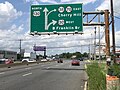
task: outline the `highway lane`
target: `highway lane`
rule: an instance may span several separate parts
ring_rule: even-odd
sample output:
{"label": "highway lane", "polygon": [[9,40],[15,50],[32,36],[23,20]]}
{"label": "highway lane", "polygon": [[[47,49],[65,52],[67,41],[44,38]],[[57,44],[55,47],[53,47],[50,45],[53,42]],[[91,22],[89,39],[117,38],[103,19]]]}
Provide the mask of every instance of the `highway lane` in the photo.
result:
{"label": "highway lane", "polygon": [[84,66],[84,62],[81,62],[81,66],[71,66],[70,61],[64,61],[64,63],[50,62],[51,63],[38,64],[32,66],[32,65],[26,67],[13,69],[13,70],[2,72],[0,72],[0,90],[83,90],[85,81],[84,80],[86,79],[85,75]]}

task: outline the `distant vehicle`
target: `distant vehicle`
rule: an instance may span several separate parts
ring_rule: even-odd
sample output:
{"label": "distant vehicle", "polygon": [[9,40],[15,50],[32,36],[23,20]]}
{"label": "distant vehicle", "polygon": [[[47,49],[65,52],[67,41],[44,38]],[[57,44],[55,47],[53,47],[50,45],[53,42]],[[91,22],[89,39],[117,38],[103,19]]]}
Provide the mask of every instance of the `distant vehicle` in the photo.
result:
{"label": "distant vehicle", "polygon": [[1,58],[3,59],[0,59],[0,64],[5,64],[6,59],[5,58]]}
{"label": "distant vehicle", "polygon": [[31,62],[36,62],[36,60],[35,59],[27,58],[23,58],[22,61],[22,63]]}
{"label": "distant vehicle", "polygon": [[78,60],[72,60],[71,63],[71,65],[75,65],[80,66],[80,61]]}
{"label": "distant vehicle", "polygon": [[10,64],[15,62],[11,59],[10,59],[2,58],[4,59],[0,59],[0,64]]}
{"label": "distant vehicle", "polygon": [[48,60],[46,59],[41,59],[42,62],[43,60],[43,62]]}
{"label": "distant vehicle", "polygon": [[51,61],[52,59],[53,58],[47,57],[46,56],[47,61]]}
{"label": "distant vehicle", "polygon": [[30,53],[24,53],[24,56],[22,57],[26,58],[27,58],[27,57],[32,59],[36,59],[36,54],[32,52]]}
{"label": "distant vehicle", "polygon": [[32,53],[24,53],[24,56],[22,60],[22,63],[29,62],[36,62],[36,54],[31,52]]}
{"label": "distant vehicle", "polygon": [[54,57],[52,57],[52,60],[56,60],[56,58]]}
{"label": "distant vehicle", "polygon": [[10,64],[15,62],[11,59],[10,59],[2,58],[4,59],[0,59],[0,64]]}
{"label": "distant vehicle", "polygon": [[59,63],[63,63],[63,60],[62,59],[58,59],[57,62]]}
{"label": "distant vehicle", "polygon": [[83,61],[83,58],[79,58],[78,60]]}
{"label": "distant vehicle", "polygon": [[5,64],[10,64],[15,62],[11,59],[6,59],[5,62]]}

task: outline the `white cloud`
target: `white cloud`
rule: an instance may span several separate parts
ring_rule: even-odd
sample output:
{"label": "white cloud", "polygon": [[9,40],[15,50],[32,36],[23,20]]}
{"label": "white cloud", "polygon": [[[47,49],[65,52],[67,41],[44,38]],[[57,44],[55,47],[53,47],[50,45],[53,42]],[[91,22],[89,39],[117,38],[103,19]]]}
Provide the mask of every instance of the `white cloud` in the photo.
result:
{"label": "white cloud", "polygon": [[37,1],[43,2],[54,3],[54,4],[57,3],[56,0],[39,0]]}
{"label": "white cloud", "polygon": [[[3,41],[5,37],[8,39],[12,39],[10,40],[20,38],[20,35],[23,37],[22,34],[20,34],[22,32],[24,28],[23,29],[23,25],[21,25],[17,27],[16,25],[12,25],[8,30],[2,30],[0,29],[1,34],[0,32],[0,38],[3,38]],[[18,36],[19,35],[19,38]]]}
{"label": "white cloud", "polygon": [[[120,7],[119,9],[120,4],[120,0],[113,0],[113,7],[115,14],[116,15],[120,16]],[[111,12],[110,7],[111,9],[110,4],[110,0],[104,0],[104,1],[100,6],[95,9],[98,10],[96,9],[101,10],[109,9]]]}
{"label": "white cloud", "polygon": [[35,5],[40,4],[40,2],[46,3],[44,2],[56,4],[57,3],[56,0],[25,0],[25,2],[32,2],[32,4],[37,4]]}
{"label": "white cloud", "polygon": [[109,4],[110,1],[109,0],[105,0],[98,8],[97,6],[97,10],[103,10],[110,9],[110,2]]}
{"label": "white cloud", "polygon": [[56,0],[24,0],[27,2],[32,2],[34,4],[40,4],[40,2],[46,3],[44,2],[53,4],[62,3],[81,3],[85,4],[89,3],[93,3],[97,0],[60,0],[59,2]]}
{"label": "white cloud", "polygon": [[89,3],[93,3],[97,0],[61,0],[62,3],[81,3],[85,4]]}
{"label": "white cloud", "polygon": [[20,34],[23,30],[23,25],[17,26],[16,25],[12,25],[8,30],[1,30],[0,28],[0,45],[1,45],[0,49],[5,50],[3,49],[8,50],[18,51],[19,49],[19,44],[18,40],[24,37],[22,34]]}
{"label": "white cloud", "polygon": [[0,3],[0,25],[2,22],[2,24],[6,23],[5,24],[10,21],[13,20],[22,15],[22,12],[21,11],[17,11],[12,4],[6,1],[5,3]]}
{"label": "white cloud", "polygon": [[11,50],[16,50],[16,46],[18,50],[18,42],[17,44],[15,40],[19,39],[20,38],[24,36],[21,34],[24,28],[23,29],[23,25],[16,25],[16,22],[14,25],[12,22],[23,14],[22,13],[21,11],[17,11],[13,5],[7,1],[3,3],[0,3],[0,26],[1,24],[0,29],[0,45],[1,45],[0,49],[4,49],[8,50],[13,49]]}

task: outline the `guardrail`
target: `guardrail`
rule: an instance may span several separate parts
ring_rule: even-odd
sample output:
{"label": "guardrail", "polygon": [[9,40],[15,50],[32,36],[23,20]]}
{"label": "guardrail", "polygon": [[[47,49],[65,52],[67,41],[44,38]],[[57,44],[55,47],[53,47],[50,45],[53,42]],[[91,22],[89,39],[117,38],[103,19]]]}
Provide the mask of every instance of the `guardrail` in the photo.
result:
{"label": "guardrail", "polygon": [[20,62],[16,63],[4,64],[0,64],[0,68],[5,68],[5,67],[9,68],[17,66],[26,65],[32,64],[36,64],[48,62],[54,62],[52,61],[38,61],[34,62],[23,62],[25,63]]}

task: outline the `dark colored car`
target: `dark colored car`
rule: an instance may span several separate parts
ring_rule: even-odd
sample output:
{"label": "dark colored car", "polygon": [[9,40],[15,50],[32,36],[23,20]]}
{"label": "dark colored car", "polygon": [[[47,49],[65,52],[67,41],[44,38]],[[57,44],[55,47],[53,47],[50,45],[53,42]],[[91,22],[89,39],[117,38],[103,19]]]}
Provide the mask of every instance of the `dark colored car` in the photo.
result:
{"label": "dark colored car", "polygon": [[80,61],[78,60],[72,60],[71,65],[75,65],[79,66],[80,65]]}
{"label": "dark colored car", "polygon": [[83,58],[79,58],[80,61],[83,61]]}
{"label": "dark colored car", "polygon": [[62,59],[58,59],[57,62],[59,63],[63,63],[63,60]]}

